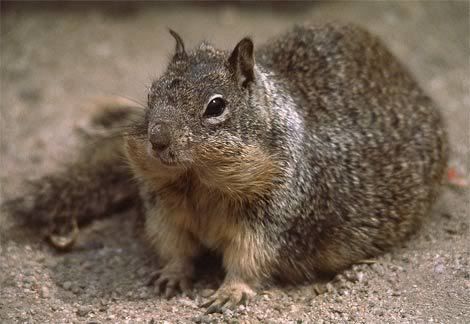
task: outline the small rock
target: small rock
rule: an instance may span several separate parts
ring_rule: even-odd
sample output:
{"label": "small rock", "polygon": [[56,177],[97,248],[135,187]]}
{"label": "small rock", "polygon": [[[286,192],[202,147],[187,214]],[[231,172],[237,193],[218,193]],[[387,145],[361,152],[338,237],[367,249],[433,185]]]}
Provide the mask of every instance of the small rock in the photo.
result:
{"label": "small rock", "polygon": [[348,289],[346,290],[342,290],[340,294],[342,296],[349,296],[350,294],[350,290]]}
{"label": "small rock", "polygon": [[72,286],[72,283],[69,281],[67,281],[63,283],[62,286],[65,290],[70,290]]}
{"label": "small rock", "polygon": [[76,312],[78,316],[84,317],[85,316],[89,313],[91,312],[91,308],[88,306],[80,306],[77,310]]}
{"label": "small rock", "polygon": [[49,290],[46,286],[42,286],[44,287],[41,287],[40,292],[40,296],[43,298],[48,298],[50,294],[49,295]]}
{"label": "small rock", "polygon": [[366,275],[362,272],[358,272],[357,274],[357,278],[358,282],[362,282],[364,280],[365,276]]}
{"label": "small rock", "polygon": [[77,295],[78,294],[82,291],[81,290],[79,286],[77,285],[73,285],[71,289],[72,292]]}
{"label": "small rock", "polygon": [[88,261],[85,261],[80,267],[82,271],[85,271],[91,269],[93,266],[92,262]]}
{"label": "small rock", "polygon": [[444,272],[445,268],[444,264],[440,263],[438,264],[434,267],[434,272],[440,274]]}

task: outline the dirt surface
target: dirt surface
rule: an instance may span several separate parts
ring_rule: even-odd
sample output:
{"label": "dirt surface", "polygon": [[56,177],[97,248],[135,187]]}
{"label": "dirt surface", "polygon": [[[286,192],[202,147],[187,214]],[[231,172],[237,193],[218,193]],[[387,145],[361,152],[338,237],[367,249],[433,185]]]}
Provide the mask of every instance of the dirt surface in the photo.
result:
{"label": "dirt surface", "polygon": [[[469,133],[470,95],[469,2],[356,2],[285,5],[241,6],[236,4],[152,5],[148,3],[95,5],[69,4],[63,8],[59,5],[1,4],[1,42],[0,163],[1,199],[20,193],[23,180],[55,170],[60,162],[73,157],[74,127],[89,116],[86,103],[94,96],[121,95],[145,101],[145,88],[162,70],[175,44],[165,29],[170,26],[182,35],[189,48],[205,38],[228,50],[245,35],[251,35],[259,43],[297,23],[338,19],[358,22],[381,36],[395,54],[410,68],[422,85],[440,106],[448,124],[451,147],[451,164],[458,173],[468,177],[470,172]],[[353,322],[380,323],[470,323],[469,189],[447,187],[420,232],[411,240],[368,265],[358,265],[338,276],[330,284],[312,284],[299,287],[276,287],[263,291],[247,306],[220,314],[205,315],[198,306],[206,289],[214,289],[220,280],[198,280],[195,292],[196,298],[178,297],[167,301],[159,297],[145,284],[158,265],[154,255],[134,233],[133,210],[96,223],[83,230],[78,248],[68,253],[57,253],[46,244],[36,232],[17,227],[5,214],[0,214],[0,323],[67,323],[211,322],[330,323]],[[202,269],[214,266],[202,263]]]}

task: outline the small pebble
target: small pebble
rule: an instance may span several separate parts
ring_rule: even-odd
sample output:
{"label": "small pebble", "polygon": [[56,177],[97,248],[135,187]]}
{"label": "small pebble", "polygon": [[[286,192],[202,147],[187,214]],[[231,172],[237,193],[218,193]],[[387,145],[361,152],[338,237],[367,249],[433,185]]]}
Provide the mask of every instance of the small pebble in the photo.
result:
{"label": "small pebble", "polygon": [[77,315],[83,317],[87,315],[87,314],[91,312],[91,308],[88,306],[80,306],[77,310]]}
{"label": "small pebble", "polygon": [[364,280],[365,276],[363,272],[358,272],[357,274],[357,278],[358,282],[362,282]]}
{"label": "small pebble", "polygon": [[84,271],[92,268],[93,266],[92,262],[88,261],[85,261],[80,267],[82,271]]}
{"label": "small pebble", "polygon": [[50,294],[49,295],[49,290],[46,286],[42,286],[44,287],[41,287],[40,292],[40,296],[43,298],[48,298]]}
{"label": "small pebble", "polygon": [[71,289],[71,291],[75,294],[79,294],[81,291],[80,287],[76,285],[73,285]]}
{"label": "small pebble", "polygon": [[439,274],[443,273],[445,269],[444,264],[440,263],[438,264],[434,267],[434,272]]}
{"label": "small pebble", "polygon": [[70,290],[71,286],[72,288],[72,283],[69,281],[67,281],[63,283],[62,286],[65,290]]}

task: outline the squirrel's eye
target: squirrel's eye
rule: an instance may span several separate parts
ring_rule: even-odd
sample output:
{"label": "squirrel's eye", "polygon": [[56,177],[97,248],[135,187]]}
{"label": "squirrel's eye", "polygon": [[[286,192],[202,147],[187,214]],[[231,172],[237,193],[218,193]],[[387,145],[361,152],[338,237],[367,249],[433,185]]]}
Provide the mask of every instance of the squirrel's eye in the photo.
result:
{"label": "squirrel's eye", "polygon": [[221,97],[218,97],[211,99],[207,106],[203,116],[206,117],[215,117],[219,116],[224,112],[226,105],[226,104],[225,100]]}

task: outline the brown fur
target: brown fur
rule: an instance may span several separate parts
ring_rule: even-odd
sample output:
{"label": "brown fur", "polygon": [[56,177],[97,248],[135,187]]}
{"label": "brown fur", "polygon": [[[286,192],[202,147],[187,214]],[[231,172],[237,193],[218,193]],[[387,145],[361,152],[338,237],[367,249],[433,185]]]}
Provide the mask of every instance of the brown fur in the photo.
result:
{"label": "brown fur", "polygon": [[154,201],[147,212],[146,237],[159,252],[160,256],[169,263],[176,259],[187,259],[199,254],[203,245],[222,254],[225,268],[251,282],[258,282],[258,279],[269,277],[269,270],[277,260],[277,253],[269,249],[262,236],[244,220],[244,205],[273,189],[275,177],[279,177],[279,171],[268,156],[255,147],[249,146],[237,148],[210,146],[199,147],[196,156],[196,170],[169,170],[156,161],[149,158],[145,148],[146,143],[131,137],[127,141],[128,156],[135,173],[144,185],[148,197],[154,193],[158,194],[158,201]]}

